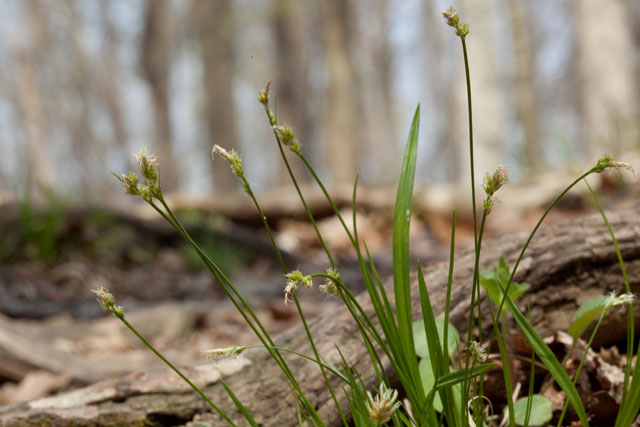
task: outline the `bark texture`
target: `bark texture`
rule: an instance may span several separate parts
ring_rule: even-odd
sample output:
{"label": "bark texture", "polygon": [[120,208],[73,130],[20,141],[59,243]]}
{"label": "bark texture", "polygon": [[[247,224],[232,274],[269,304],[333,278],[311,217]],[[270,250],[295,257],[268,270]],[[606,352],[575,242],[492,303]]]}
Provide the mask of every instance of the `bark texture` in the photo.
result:
{"label": "bark texture", "polygon": [[[610,236],[599,214],[584,219],[542,228],[532,242],[520,266],[515,280],[530,283],[532,287],[527,294],[535,328],[543,337],[556,330],[566,330],[573,314],[580,304],[593,296],[623,289],[622,277]],[[79,391],[0,409],[0,420],[7,425],[74,425],[139,425],[146,421],[157,425],[170,421],[178,423],[200,422],[211,425],[224,425],[223,421],[215,419],[198,396],[184,387],[171,372],[144,372],[130,375],[122,379],[99,383]],[[196,382],[205,386],[205,392],[226,411],[243,424],[218,379],[227,375],[226,382],[263,426],[297,426],[295,403],[283,376],[265,354],[257,352],[251,359],[238,361],[241,371],[232,375],[219,366],[208,365],[189,368],[188,375],[194,375]],[[366,379],[373,380],[373,373],[355,325],[346,310],[339,309],[329,315],[314,320],[310,326],[320,353],[330,361],[337,357],[337,344],[347,359]],[[640,289],[640,218],[637,209],[608,214],[623,254],[633,293]],[[289,358],[291,368],[312,402],[329,425],[339,425],[340,421],[317,367],[300,359]],[[466,324],[473,267],[473,250],[459,250],[456,260],[450,320],[463,332]],[[482,266],[492,268],[503,255],[512,266],[528,235],[518,234],[483,243]],[[444,304],[448,266],[446,262],[427,266],[425,273],[435,311],[441,314]],[[620,326],[621,318],[614,315],[605,318],[596,346],[624,339],[625,330]],[[282,346],[310,354],[303,330],[298,328],[284,334],[277,340]],[[417,289],[414,282],[413,292],[415,313],[420,313]],[[367,296],[361,296],[365,310],[372,311]]]}

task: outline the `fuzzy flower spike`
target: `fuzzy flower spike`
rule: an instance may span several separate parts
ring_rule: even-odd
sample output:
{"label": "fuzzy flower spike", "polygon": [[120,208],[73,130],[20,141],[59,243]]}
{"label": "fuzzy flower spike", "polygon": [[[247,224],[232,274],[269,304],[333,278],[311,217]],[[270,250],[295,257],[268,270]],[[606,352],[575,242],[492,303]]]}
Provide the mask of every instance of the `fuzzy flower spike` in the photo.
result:
{"label": "fuzzy flower spike", "polygon": [[618,306],[623,307],[627,305],[633,304],[636,295],[629,293],[625,293],[618,295],[616,291],[612,291],[607,298],[604,304],[604,307],[607,311],[613,307]]}
{"label": "fuzzy flower spike", "polygon": [[290,150],[298,154],[301,154],[301,148],[299,142],[295,139],[293,130],[289,126],[285,125],[282,126],[278,125],[273,125],[273,129],[280,142],[286,146],[290,148]]}
{"label": "fuzzy flower spike", "polygon": [[114,314],[117,318],[124,319],[124,313],[122,307],[116,305],[114,296],[104,287],[100,287],[91,291],[96,294],[98,301],[104,310],[108,313]]}
{"label": "fuzzy flower spike", "polygon": [[378,394],[375,399],[373,397],[370,392],[367,392],[368,398],[366,405],[368,411],[371,419],[375,422],[377,426],[382,426],[390,420],[393,414],[400,406],[400,402],[396,401],[398,393],[397,390],[387,388],[386,384],[381,383],[379,389]]}
{"label": "fuzzy flower spike", "polygon": [[242,160],[238,153],[233,149],[231,149],[230,152],[218,145],[214,145],[212,152],[212,159],[217,154],[224,159],[228,161],[233,172],[237,177],[242,178],[244,177],[244,173],[242,164]]}
{"label": "fuzzy flower spike", "polygon": [[249,347],[243,346],[234,346],[230,347],[204,350],[203,354],[207,357],[209,361],[214,362],[219,362],[223,360],[233,359],[239,355]]}
{"label": "fuzzy flower spike", "polygon": [[320,291],[328,296],[335,296],[341,298],[342,296],[342,291],[337,283],[342,280],[337,270],[330,267],[326,269],[326,273],[328,277],[325,278],[325,283],[319,286]]}
{"label": "fuzzy flower spike", "polygon": [[308,275],[306,276],[302,274],[299,270],[295,270],[285,275],[287,281],[285,289],[285,295],[284,299],[285,305],[289,302],[293,302],[290,298],[291,296],[299,286],[310,288],[313,286],[312,281],[312,277]]}
{"label": "fuzzy flower spike", "polygon": [[448,25],[456,29],[456,34],[463,40],[469,33],[469,28],[467,24],[461,23],[459,21],[459,17],[456,10],[452,6],[450,8],[442,12],[442,14],[446,21],[447,25]]}
{"label": "fuzzy flower spike", "polygon": [[606,155],[599,159],[593,169],[594,172],[599,173],[605,172],[610,169],[615,169],[619,171],[622,169],[624,169],[630,172],[635,176],[635,172],[632,166],[625,162],[616,161],[612,160],[611,155]]}
{"label": "fuzzy flower spike", "polygon": [[139,165],[139,171],[144,179],[143,185],[139,184],[139,179],[137,173],[131,172],[127,175],[124,174],[120,176],[114,175],[119,179],[123,186],[125,193],[132,195],[138,195],[144,200],[150,203],[154,197],[158,199],[162,199],[162,194],[159,177],[158,161],[156,155],[147,153],[146,147],[134,155]]}
{"label": "fuzzy flower spike", "polygon": [[484,207],[488,215],[491,211],[491,209],[495,202],[494,194],[508,182],[509,180],[508,172],[506,167],[502,165],[499,165],[492,175],[487,173],[484,180],[483,188],[487,196],[484,202]]}

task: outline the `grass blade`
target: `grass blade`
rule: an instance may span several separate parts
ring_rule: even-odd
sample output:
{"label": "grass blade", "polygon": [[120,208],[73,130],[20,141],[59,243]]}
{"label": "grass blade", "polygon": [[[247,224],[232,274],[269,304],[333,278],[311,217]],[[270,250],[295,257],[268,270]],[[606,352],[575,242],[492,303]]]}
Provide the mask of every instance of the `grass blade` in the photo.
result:
{"label": "grass blade", "polygon": [[[420,263],[418,262],[417,267],[419,288],[425,333],[427,338],[429,355],[433,372],[434,378],[438,378],[445,373],[444,365],[448,365],[448,360],[444,359],[440,340],[426,284]],[[449,425],[459,425],[460,423],[455,421],[454,411],[455,405],[451,388],[439,390],[440,397]],[[444,344],[448,347],[448,342]]]}
{"label": "grass blade", "polygon": [[[418,105],[414,115],[406,146],[398,185],[394,215],[393,236],[393,271],[395,299],[400,347],[400,354],[395,356],[405,358],[407,370],[406,374],[410,378],[419,378],[418,365],[415,355],[412,328],[412,320],[410,282],[409,237],[410,218],[417,154],[417,147],[420,117],[420,106]],[[410,398],[415,402],[424,400],[424,391],[414,383],[413,387],[405,390]]]}

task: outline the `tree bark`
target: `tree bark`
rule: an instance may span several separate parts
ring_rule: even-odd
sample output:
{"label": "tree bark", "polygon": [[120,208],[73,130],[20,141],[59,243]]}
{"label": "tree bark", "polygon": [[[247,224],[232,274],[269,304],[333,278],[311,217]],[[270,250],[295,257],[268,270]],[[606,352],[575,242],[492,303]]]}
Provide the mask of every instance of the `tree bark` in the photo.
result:
{"label": "tree bark", "polygon": [[[598,214],[579,220],[542,228],[532,242],[520,265],[515,281],[531,283],[531,288],[522,300],[530,302],[533,325],[543,337],[557,330],[566,330],[576,309],[591,297],[623,288],[620,269],[608,230]],[[60,396],[7,407],[0,410],[0,420],[9,426],[27,422],[42,422],[48,425],[88,425],[92,423],[103,425],[128,425],[145,421],[157,424],[171,420],[184,423],[196,420],[207,425],[224,425],[223,421],[214,417],[199,397],[179,382],[174,374],[168,371],[137,373],[121,379],[104,382]],[[297,426],[295,402],[282,374],[263,352],[234,363],[244,366],[241,372],[227,377],[225,381],[262,426]],[[337,345],[350,363],[366,381],[373,382],[375,377],[357,329],[348,312],[341,307],[334,312],[310,322],[310,327],[320,353],[329,361],[337,361]],[[608,215],[626,263],[632,292],[640,290],[640,217],[636,209]],[[341,425],[336,410],[317,367],[299,358],[287,357],[290,366],[311,402],[328,425]],[[455,262],[450,320],[463,333],[467,320],[474,261],[473,249],[459,250]],[[206,365],[188,368],[188,372],[213,400],[242,425],[242,420],[217,379],[225,375],[224,366]],[[504,256],[509,265],[513,265],[529,234],[521,233],[483,243],[481,265],[486,268],[496,266],[500,256]],[[424,271],[435,313],[442,315],[449,263],[445,262],[428,266]],[[623,314],[612,314],[605,319],[598,336],[597,346],[624,340]],[[280,336],[277,341],[280,345],[311,355],[303,329],[297,328]],[[415,279],[412,287],[414,318],[418,318],[420,304]],[[368,299],[364,294],[359,299],[368,313],[372,312]],[[346,399],[338,392],[343,409],[347,408]],[[490,325],[486,312],[483,324]]]}

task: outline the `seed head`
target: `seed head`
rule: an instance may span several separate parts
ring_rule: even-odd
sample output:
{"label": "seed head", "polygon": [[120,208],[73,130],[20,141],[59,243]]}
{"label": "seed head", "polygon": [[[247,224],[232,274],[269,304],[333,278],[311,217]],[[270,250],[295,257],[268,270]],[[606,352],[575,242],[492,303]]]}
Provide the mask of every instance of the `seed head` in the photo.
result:
{"label": "seed head", "polygon": [[307,275],[308,276],[303,275],[298,269],[289,273],[285,274],[287,281],[285,289],[285,295],[284,299],[285,305],[292,300],[289,298],[295,291],[299,286],[310,288],[313,286],[311,276]]}
{"label": "seed head", "polygon": [[499,165],[492,175],[486,174],[484,181],[483,187],[486,194],[490,197],[494,195],[503,185],[509,181],[508,171],[506,167],[502,165]]}
{"label": "seed head", "polygon": [[261,104],[265,105],[265,107],[268,106],[269,98],[269,93],[271,81],[267,81],[265,89],[260,91],[259,94],[258,99]]}
{"label": "seed head", "polygon": [[135,156],[139,164],[140,172],[143,177],[147,180],[146,184],[150,186],[156,184],[158,180],[158,163],[157,156],[153,154],[148,155],[146,148],[142,148]]}
{"label": "seed head", "polygon": [[370,392],[367,392],[368,400],[366,403],[367,410],[369,411],[370,418],[375,422],[377,426],[382,426],[390,420],[394,411],[400,407],[400,402],[396,401],[398,392],[396,390],[390,389],[383,383],[381,383],[376,398],[374,399]]}
{"label": "seed head", "polygon": [[122,174],[119,180],[122,182],[125,193],[132,195],[140,195],[140,189],[138,186],[138,175],[131,171],[128,175]]}
{"label": "seed head", "polygon": [[108,313],[114,314],[117,318],[123,319],[124,315],[122,307],[116,305],[114,296],[104,287],[100,287],[91,291],[96,294],[98,301],[104,310]]}
{"label": "seed head", "polygon": [[300,145],[298,141],[294,139],[294,132],[290,127],[286,125],[282,126],[278,125],[273,125],[273,129],[281,143],[292,149],[290,150],[300,155],[301,152]]}
{"label": "seed head", "polygon": [[338,284],[341,279],[340,275],[336,269],[330,268],[326,268],[326,274],[331,277],[325,278],[325,283],[319,286],[320,291],[328,296],[333,296],[342,297],[342,292],[339,287]]}
{"label": "seed head", "polygon": [[468,350],[470,353],[472,360],[476,363],[482,363],[486,362],[488,356],[485,349],[476,341],[472,341],[468,343]]}
{"label": "seed head", "polygon": [[442,14],[446,21],[447,25],[448,25],[456,29],[456,34],[463,39],[469,34],[469,29],[467,24],[461,23],[459,21],[459,17],[456,10],[452,6],[450,8],[442,12]]}
{"label": "seed head", "polygon": [[487,196],[484,202],[484,209],[488,215],[489,214],[495,202],[494,194],[509,180],[507,168],[503,165],[499,165],[495,172],[491,176],[487,173],[484,180],[483,188]]}
{"label": "seed head", "polygon": [[604,305],[604,309],[608,311],[611,308],[615,306],[625,306],[633,303],[634,299],[635,299],[635,295],[631,293],[624,293],[618,296],[616,291],[612,291],[609,295]]}
{"label": "seed head", "polygon": [[220,362],[220,361],[234,358],[240,354],[249,347],[243,346],[234,346],[230,347],[213,349],[209,349],[202,352],[207,357],[209,361],[214,362]]}
{"label": "seed head", "polygon": [[228,151],[218,145],[214,145],[212,152],[212,159],[215,154],[218,154],[229,162],[234,174],[239,178],[243,178],[244,174],[242,164],[242,160],[238,153],[234,150]]}
{"label": "seed head", "polygon": [[593,171],[597,173],[602,173],[609,169],[616,169],[619,171],[622,169],[626,169],[634,175],[636,175],[632,166],[625,162],[615,161],[612,160],[610,155],[605,155],[597,161],[596,165],[594,166]]}

